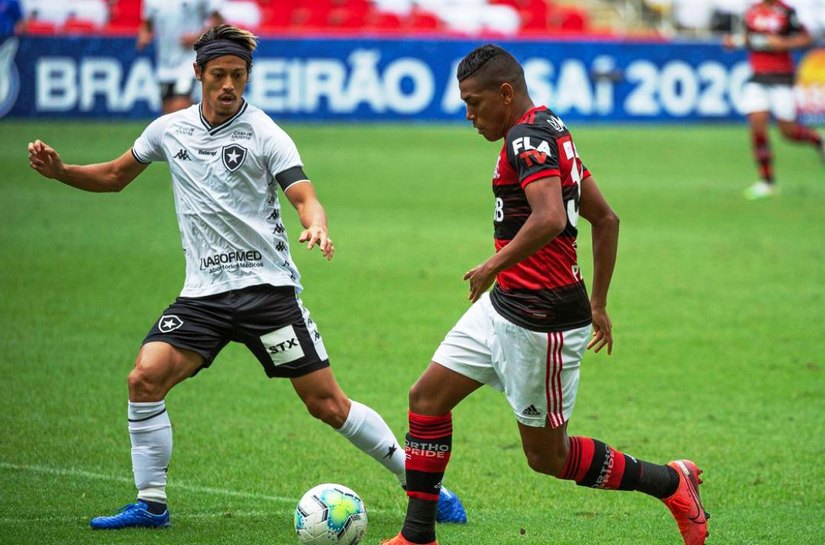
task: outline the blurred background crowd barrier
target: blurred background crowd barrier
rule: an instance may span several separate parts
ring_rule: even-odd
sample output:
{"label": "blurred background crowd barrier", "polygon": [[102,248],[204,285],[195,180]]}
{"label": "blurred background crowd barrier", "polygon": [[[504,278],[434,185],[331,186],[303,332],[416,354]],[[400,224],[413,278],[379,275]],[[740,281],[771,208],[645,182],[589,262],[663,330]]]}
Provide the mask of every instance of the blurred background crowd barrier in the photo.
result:
{"label": "blurred background crowd barrier", "polygon": [[[262,37],[248,98],[279,119],[306,121],[341,120],[461,120],[464,112],[454,80],[455,63],[475,45],[489,41],[504,43],[524,64],[535,101],[547,104],[571,121],[740,120],[739,93],[749,73],[744,51],[725,51],[720,44],[720,34],[738,30],[747,1],[739,0],[398,0],[224,0],[220,11],[226,21],[249,29]],[[137,53],[134,42],[141,16],[141,0],[20,0],[23,18],[0,41],[0,117],[80,117],[147,118],[160,111],[151,48]],[[825,50],[816,48],[800,53],[797,92],[801,115],[809,124],[825,122]],[[819,44],[825,36],[825,0],[789,0]]]}

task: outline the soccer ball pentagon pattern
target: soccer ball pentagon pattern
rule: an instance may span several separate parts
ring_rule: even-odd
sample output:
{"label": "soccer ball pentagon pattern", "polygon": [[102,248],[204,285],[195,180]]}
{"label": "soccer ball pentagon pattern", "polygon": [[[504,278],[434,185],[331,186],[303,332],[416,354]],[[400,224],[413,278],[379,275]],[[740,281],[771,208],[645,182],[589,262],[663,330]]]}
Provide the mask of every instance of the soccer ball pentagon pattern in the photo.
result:
{"label": "soccer ball pentagon pattern", "polygon": [[357,545],[365,535],[367,524],[367,514],[362,499],[351,489],[339,484],[321,484],[307,491],[298,503],[295,513],[294,522],[295,530],[300,543],[314,545]]}

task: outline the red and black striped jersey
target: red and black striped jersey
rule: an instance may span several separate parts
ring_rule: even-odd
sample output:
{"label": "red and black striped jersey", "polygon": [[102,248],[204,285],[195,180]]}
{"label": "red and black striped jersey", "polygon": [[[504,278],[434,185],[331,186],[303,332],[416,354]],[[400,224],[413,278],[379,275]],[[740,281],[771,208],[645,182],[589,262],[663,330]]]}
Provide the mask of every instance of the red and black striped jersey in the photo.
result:
{"label": "red and black striped jersey", "polygon": [[767,37],[771,35],[780,36],[787,36],[806,31],[804,27],[797,17],[795,10],[782,2],[776,2],[769,4],[760,2],[750,7],[745,13],[744,22],[750,63],[753,73],[753,81],[764,83],[793,84],[794,64],[790,51],[776,51],[766,50]]}
{"label": "red and black striped jersey", "polygon": [[532,212],[524,190],[527,185],[543,178],[560,177],[562,186],[562,196],[567,214],[567,224],[563,232],[533,254],[497,275],[496,284],[491,294],[491,302],[500,314],[517,325],[536,331],[559,331],[585,326],[591,322],[590,305],[577,261],[576,239],[581,181],[590,174],[581,162],[569,131],[561,119],[548,108],[541,106],[529,110],[508,132],[497,162],[492,183],[495,200],[494,233],[496,252],[507,245],[516,235]]}

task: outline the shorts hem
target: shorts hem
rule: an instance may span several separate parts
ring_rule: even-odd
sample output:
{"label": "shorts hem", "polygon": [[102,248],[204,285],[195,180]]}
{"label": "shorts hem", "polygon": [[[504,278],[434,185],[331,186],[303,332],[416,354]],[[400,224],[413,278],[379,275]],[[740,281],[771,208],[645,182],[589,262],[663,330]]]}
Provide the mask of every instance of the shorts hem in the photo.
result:
{"label": "shorts hem", "polygon": [[327,360],[317,361],[298,368],[294,368],[282,367],[284,368],[275,367],[273,371],[265,370],[268,378],[297,378],[305,376],[313,372],[330,367],[330,363],[328,359]]}
{"label": "shorts hem", "polygon": [[551,419],[547,417],[537,418],[527,417],[514,413],[518,422],[528,427],[557,429],[565,424],[570,419],[566,418],[558,425],[554,426],[553,427]]}
{"label": "shorts hem", "polygon": [[489,382],[489,377],[481,376],[483,373],[473,373],[471,369],[467,365],[447,357],[439,356],[437,352],[433,357],[432,361],[437,364],[472,380],[484,385],[489,386],[502,393],[504,390],[503,386],[497,381],[494,383]]}
{"label": "shorts hem", "polygon": [[147,336],[140,345],[142,346],[150,342],[162,342],[179,349],[187,350],[198,354],[204,358],[203,364],[192,374],[197,374],[201,369],[208,368],[214,362],[214,357],[210,354],[200,349],[175,339],[164,336],[156,335],[154,336]]}

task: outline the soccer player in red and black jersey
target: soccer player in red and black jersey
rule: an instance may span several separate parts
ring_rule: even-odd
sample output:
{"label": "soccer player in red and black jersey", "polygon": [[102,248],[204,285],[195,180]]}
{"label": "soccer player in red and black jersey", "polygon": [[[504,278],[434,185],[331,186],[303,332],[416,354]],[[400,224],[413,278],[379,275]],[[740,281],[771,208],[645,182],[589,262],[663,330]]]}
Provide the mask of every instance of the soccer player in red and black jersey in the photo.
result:
{"label": "soccer player in red and black jersey", "polygon": [[743,89],[743,105],[749,121],[754,157],[759,169],[760,179],[745,190],[745,198],[754,199],[776,195],[777,191],[773,170],[773,156],[768,136],[768,127],[771,114],[776,118],[778,127],[782,135],[789,140],[814,146],[825,160],[825,142],[817,132],[797,122],[797,115],[793,89],[795,69],[791,51],[808,47],[813,44],[813,39],[798,19],[795,10],[779,0],[763,0],[751,6],[744,14],[744,36],[727,35],[724,39],[725,47],[745,46],[749,53],[749,60],[753,74]]}
{"label": "soccer player in red and black jersey", "polygon": [[[586,348],[613,350],[612,324],[607,312],[607,296],[616,258],[619,221],[582,161],[566,124],[548,108],[532,104],[521,65],[501,47],[488,44],[471,51],[458,66],[459,89],[472,125],[489,141],[505,140],[493,173],[495,254],[465,274],[472,306],[445,337],[425,372],[411,389],[406,454],[408,508],[402,531],[385,545],[435,544],[436,505],[442,478],[451,455],[452,437],[451,409],[484,384],[503,391],[512,409],[529,466],[537,472],[592,488],[639,491],[663,500],[674,516],[686,545],[704,545],[707,532],[707,517],[698,494],[700,470],[693,461],[679,460],[663,465],[642,461],[589,437],[567,435],[579,380],[579,365]],[[592,225],[594,268],[592,290],[589,298],[577,263],[576,240],[580,215]]]}

